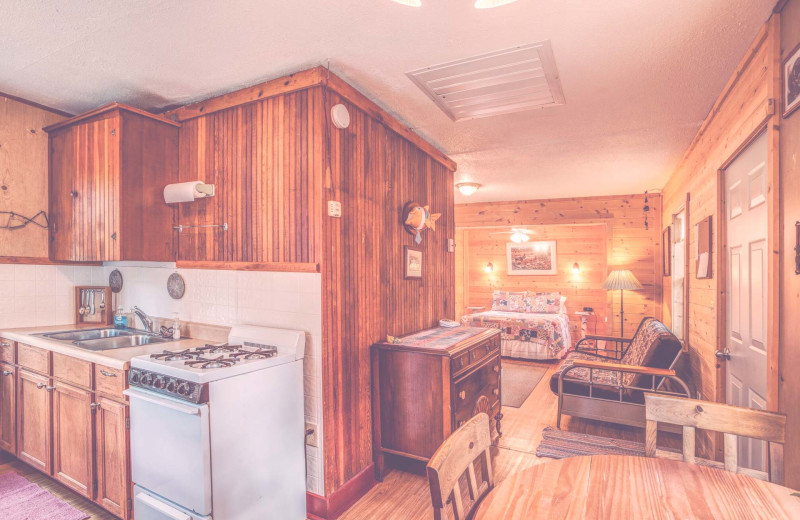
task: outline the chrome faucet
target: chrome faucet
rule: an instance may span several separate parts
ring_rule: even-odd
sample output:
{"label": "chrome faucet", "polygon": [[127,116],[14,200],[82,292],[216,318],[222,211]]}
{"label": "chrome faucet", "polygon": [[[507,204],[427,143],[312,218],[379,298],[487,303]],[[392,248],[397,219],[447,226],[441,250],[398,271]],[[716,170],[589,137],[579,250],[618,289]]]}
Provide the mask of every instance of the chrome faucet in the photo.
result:
{"label": "chrome faucet", "polygon": [[153,320],[142,310],[137,306],[133,306],[132,310],[141,321],[143,325],[148,332],[153,332]]}

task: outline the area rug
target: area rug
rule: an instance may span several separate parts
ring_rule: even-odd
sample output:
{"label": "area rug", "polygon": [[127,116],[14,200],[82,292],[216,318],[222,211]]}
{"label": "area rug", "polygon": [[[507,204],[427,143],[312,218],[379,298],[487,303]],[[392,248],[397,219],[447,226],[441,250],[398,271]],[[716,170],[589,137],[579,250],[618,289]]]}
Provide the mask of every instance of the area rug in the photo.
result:
{"label": "area rug", "polygon": [[502,406],[517,408],[521,407],[526,400],[547,371],[546,367],[535,366],[516,363],[504,363],[502,366],[502,377],[501,381],[502,389]]}
{"label": "area rug", "polygon": [[75,508],[36,484],[29,481],[13,471],[0,474],[0,517],[4,520],[83,520],[90,517],[87,514]]}

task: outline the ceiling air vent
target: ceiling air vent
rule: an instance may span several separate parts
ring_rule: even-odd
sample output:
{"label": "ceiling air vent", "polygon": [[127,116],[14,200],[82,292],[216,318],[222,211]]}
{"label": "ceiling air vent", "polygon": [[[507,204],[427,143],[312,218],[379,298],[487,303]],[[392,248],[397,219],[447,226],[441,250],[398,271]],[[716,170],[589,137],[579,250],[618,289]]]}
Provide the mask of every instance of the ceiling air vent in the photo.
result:
{"label": "ceiling air vent", "polygon": [[565,104],[565,101],[549,40],[508,49],[413,71],[407,74],[454,122]]}

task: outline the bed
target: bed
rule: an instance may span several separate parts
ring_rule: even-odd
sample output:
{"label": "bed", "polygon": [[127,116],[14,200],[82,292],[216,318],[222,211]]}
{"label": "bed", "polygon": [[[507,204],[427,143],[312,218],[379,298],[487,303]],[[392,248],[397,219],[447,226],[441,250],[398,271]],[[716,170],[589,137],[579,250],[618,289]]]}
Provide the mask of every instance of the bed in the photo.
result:
{"label": "bed", "polygon": [[494,291],[492,310],[462,316],[462,324],[473,327],[496,328],[501,331],[501,355],[505,357],[538,360],[561,359],[571,348],[570,324],[564,303],[567,300],[558,293],[514,293]]}

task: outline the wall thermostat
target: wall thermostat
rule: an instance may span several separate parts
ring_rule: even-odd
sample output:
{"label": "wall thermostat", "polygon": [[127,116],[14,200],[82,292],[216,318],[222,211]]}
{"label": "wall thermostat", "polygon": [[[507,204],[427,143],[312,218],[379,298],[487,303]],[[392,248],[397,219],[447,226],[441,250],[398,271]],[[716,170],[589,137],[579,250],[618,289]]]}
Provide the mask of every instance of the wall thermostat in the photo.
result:
{"label": "wall thermostat", "polygon": [[328,216],[333,217],[339,218],[342,216],[342,212],[341,203],[338,201],[328,201]]}

